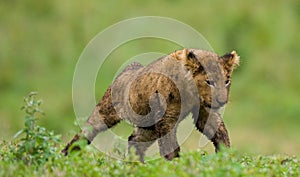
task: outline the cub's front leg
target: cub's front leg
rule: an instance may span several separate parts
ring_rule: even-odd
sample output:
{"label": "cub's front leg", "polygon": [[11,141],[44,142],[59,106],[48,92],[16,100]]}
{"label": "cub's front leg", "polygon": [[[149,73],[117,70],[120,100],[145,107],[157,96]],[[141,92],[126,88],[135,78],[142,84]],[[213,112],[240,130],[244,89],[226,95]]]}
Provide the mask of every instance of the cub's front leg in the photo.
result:
{"label": "cub's front leg", "polygon": [[[158,132],[159,132],[159,136],[158,143],[160,151],[160,155],[166,159],[168,160],[172,160],[174,158],[179,157],[180,147],[177,140],[176,133],[178,122],[178,118],[179,114],[175,111],[169,111],[171,110],[167,111],[163,118],[155,125],[157,133]],[[176,112],[176,114],[173,113]]]}
{"label": "cub's front leg", "polygon": [[209,112],[203,108],[200,108],[199,114],[197,119],[194,118],[197,129],[206,136],[207,136],[208,139],[212,141],[215,147],[215,151],[217,152],[220,150],[220,146],[221,144],[228,148],[230,147],[230,142],[227,130],[223,121],[220,114],[216,112],[212,111]]}
{"label": "cub's front leg", "polygon": [[180,147],[177,140],[176,133],[176,128],[174,128],[160,138],[158,140],[159,147],[161,156],[168,160],[173,160],[171,159],[175,158],[179,157]]}

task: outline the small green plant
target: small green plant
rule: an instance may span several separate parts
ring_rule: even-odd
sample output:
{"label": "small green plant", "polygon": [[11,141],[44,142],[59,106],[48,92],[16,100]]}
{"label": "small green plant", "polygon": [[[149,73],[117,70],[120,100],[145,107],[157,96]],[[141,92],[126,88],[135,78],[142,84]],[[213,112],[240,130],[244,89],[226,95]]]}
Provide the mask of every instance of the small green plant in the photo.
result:
{"label": "small green plant", "polygon": [[[31,92],[28,96],[24,98],[24,104],[21,109],[25,111],[25,127],[17,133],[15,134],[14,139],[16,139],[16,144],[13,153],[16,159],[24,161],[27,164],[41,164],[45,162],[50,158],[54,157],[57,151],[56,145],[60,142],[59,135],[55,135],[52,131],[49,131],[45,128],[38,125],[36,123],[40,114],[44,114],[40,107],[42,103],[42,100],[36,100],[35,97],[38,94],[35,92]],[[21,137],[20,140],[16,138]]]}

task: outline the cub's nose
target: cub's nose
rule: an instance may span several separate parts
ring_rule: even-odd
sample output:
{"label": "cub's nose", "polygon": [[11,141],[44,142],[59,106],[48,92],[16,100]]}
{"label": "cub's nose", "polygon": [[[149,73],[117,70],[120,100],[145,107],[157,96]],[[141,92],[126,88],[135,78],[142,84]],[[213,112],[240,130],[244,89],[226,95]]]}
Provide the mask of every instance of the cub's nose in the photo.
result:
{"label": "cub's nose", "polygon": [[227,103],[227,99],[217,99],[217,102],[221,108],[223,106]]}

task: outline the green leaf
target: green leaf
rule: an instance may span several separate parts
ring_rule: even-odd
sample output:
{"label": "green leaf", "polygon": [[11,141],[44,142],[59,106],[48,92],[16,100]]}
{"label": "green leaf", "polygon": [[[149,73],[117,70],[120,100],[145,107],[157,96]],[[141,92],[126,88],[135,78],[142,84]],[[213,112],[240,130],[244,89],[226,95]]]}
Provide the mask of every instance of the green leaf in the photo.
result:
{"label": "green leaf", "polygon": [[13,137],[13,139],[15,139],[19,136],[24,133],[24,129],[22,129],[16,133]]}

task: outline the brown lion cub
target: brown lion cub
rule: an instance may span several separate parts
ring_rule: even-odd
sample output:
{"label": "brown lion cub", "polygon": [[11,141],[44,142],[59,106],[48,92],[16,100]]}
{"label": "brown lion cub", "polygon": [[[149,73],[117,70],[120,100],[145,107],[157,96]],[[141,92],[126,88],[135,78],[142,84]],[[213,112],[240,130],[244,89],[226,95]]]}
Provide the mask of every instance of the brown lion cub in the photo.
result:
{"label": "brown lion cub", "polygon": [[[106,130],[114,126],[122,120],[127,120],[135,126],[135,131],[128,137],[128,147],[135,147],[136,153],[140,158],[143,163],[145,151],[158,139],[160,154],[164,157],[169,160],[179,156],[180,147],[179,147],[176,136],[176,129],[180,121],[184,119],[189,113],[192,113],[196,128],[210,139],[218,152],[220,144],[230,147],[230,143],[227,131],[219,111],[228,101],[228,96],[231,83],[231,76],[234,69],[239,63],[239,57],[235,51],[224,55],[220,57],[215,53],[207,51],[195,49],[182,49],[174,52],[157,60],[145,67],[140,64],[135,62],[126,67],[118,76],[106,92],[88,119],[86,123],[89,127],[73,138],[62,151],[66,156],[72,144],[80,139],[85,139],[90,143],[98,133]],[[72,150],[80,147],[72,146]]]}

